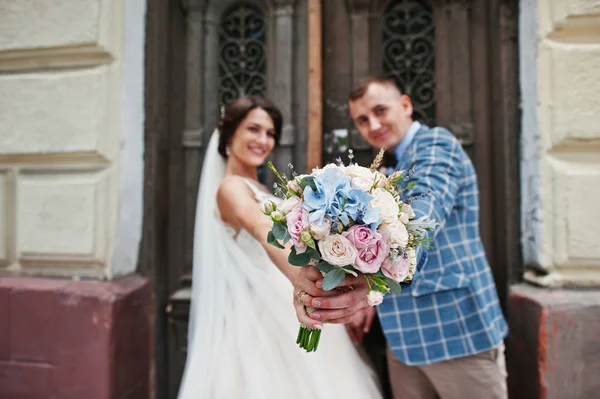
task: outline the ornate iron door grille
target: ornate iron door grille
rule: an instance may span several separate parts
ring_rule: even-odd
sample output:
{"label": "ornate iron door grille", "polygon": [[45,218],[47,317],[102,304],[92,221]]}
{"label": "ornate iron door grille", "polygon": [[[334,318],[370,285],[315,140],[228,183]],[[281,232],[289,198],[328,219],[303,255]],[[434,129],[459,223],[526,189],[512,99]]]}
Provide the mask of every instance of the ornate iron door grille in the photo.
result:
{"label": "ornate iron door grille", "polygon": [[382,27],[383,57],[383,71],[386,76],[393,79],[403,92],[411,97],[414,109],[413,118],[431,125],[435,125],[436,115],[435,78],[435,32],[433,11],[431,7],[422,1],[414,0],[397,0],[389,2],[383,15]]}
{"label": "ornate iron door grille", "polygon": [[248,5],[237,5],[224,14],[222,18],[219,33],[220,51],[219,64],[220,86],[220,104],[226,104],[238,97],[246,95],[266,95],[266,27],[263,13],[259,8]]}

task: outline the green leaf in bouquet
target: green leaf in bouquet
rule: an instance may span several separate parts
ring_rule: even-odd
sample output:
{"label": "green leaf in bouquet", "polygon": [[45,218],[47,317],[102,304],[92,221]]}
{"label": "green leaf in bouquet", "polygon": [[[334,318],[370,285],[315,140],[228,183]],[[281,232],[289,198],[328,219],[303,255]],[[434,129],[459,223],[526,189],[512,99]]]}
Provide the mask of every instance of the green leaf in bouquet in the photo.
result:
{"label": "green leaf in bouquet", "polygon": [[373,276],[371,278],[372,283],[376,286],[377,290],[384,293],[389,291],[388,286],[388,285],[385,279],[379,277]]}
{"label": "green leaf in bouquet", "polygon": [[275,223],[272,228],[273,235],[274,235],[277,240],[284,240],[288,232],[286,226],[282,224],[278,223]]}
{"label": "green leaf in bouquet", "polygon": [[320,271],[324,273],[328,273],[332,270],[336,268],[336,267],[323,260],[321,260],[317,265],[317,267]]}
{"label": "green leaf in bouquet", "polygon": [[311,258],[311,254],[308,248],[305,252],[304,252],[300,254],[297,253],[295,248],[293,245],[292,248],[288,257],[288,262],[293,265],[296,266],[305,266],[310,263]]}
{"label": "green leaf in bouquet", "polygon": [[300,186],[301,187],[303,191],[307,186],[311,187],[312,190],[316,192],[317,190],[315,180],[313,176],[307,176],[301,179]]}
{"label": "green leaf in bouquet", "polygon": [[372,276],[372,281],[373,281],[378,285],[384,285],[386,284],[385,277],[379,277],[375,275],[376,276]]}
{"label": "green leaf in bouquet", "polygon": [[342,267],[344,268],[340,268],[347,274],[350,274],[357,278],[358,274],[356,271],[353,267]]}
{"label": "green leaf in bouquet", "polygon": [[267,241],[269,244],[281,249],[285,248],[278,242],[278,241],[274,235],[272,230],[268,232]]}
{"label": "green leaf in bouquet", "polygon": [[313,248],[309,247],[308,249],[307,247],[307,252],[309,252],[312,258],[317,261],[317,262],[321,260],[321,256],[319,252],[316,248]]}
{"label": "green leaf in bouquet", "polygon": [[385,280],[385,281],[393,293],[397,294],[401,293],[402,289],[402,288],[399,283],[391,279],[386,277]]}
{"label": "green leaf in bouquet", "polygon": [[267,165],[270,170],[271,168],[271,170],[281,182],[285,183],[284,175],[281,175],[280,172],[279,172],[271,161],[268,161]]}
{"label": "green leaf in bouquet", "polygon": [[283,245],[287,244],[287,243],[291,238],[290,234],[289,233],[286,228],[286,233],[283,239],[282,238],[283,244]]}
{"label": "green leaf in bouquet", "polygon": [[335,268],[326,274],[323,283],[323,290],[327,291],[331,290],[335,288],[341,284],[345,278],[346,274],[343,270],[339,268]]}

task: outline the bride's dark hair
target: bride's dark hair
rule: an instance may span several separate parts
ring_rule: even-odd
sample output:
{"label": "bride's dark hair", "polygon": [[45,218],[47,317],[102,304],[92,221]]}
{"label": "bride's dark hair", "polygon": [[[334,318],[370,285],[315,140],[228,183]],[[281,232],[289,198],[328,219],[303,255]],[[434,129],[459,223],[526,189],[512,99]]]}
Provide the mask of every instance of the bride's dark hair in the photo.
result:
{"label": "bride's dark hair", "polygon": [[263,109],[271,117],[275,131],[275,144],[277,145],[280,139],[283,120],[281,112],[269,99],[256,96],[245,96],[235,100],[226,106],[217,127],[219,131],[219,138],[218,153],[227,159],[226,148],[230,139],[234,134],[240,124],[246,117],[251,110],[258,108]]}

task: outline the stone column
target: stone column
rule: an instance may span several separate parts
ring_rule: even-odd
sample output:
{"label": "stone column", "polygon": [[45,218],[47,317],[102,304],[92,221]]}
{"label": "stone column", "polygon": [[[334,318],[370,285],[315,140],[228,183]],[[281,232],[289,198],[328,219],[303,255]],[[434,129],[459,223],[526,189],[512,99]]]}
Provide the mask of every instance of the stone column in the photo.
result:
{"label": "stone column", "polygon": [[183,136],[183,145],[187,148],[202,148],[203,139],[203,115],[204,87],[203,71],[204,67],[204,33],[205,29],[204,16],[208,0],[183,0],[183,4],[187,12],[186,21],[186,91],[185,128]]}
{"label": "stone column", "polygon": [[[370,46],[371,38],[371,31],[370,27],[372,18],[370,14],[371,4],[370,0],[346,0],[346,3],[350,17],[350,26],[351,32],[350,36],[351,42],[351,88],[359,78],[370,75],[371,55],[372,54]],[[350,131],[350,148],[357,150],[362,150],[370,148],[369,144],[365,141],[356,128],[353,126]]]}
{"label": "stone column", "polygon": [[182,139],[182,144],[184,148],[184,171],[185,221],[185,247],[184,264],[189,267],[192,263],[193,251],[194,216],[196,204],[198,185],[203,159],[202,149],[205,135],[204,128],[204,99],[205,91],[204,87],[205,49],[205,23],[204,18],[207,7],[208,0],[183,0],[183,4],[186,10],[186,62],[185,71],[186,75],[185,88],[185,124]]}
{"label": "stone column", "polygon": [[[294,14],[295,0],[274,0],[272,6],[272,21],[270,39],[268,46],[268,53],[271,61],[267,73],[270,82],[268,93],[270,97],[281,110],[284,120],[280,145],[274,156],[274,162],[281,171],[285,171],[287,163],[293,162],[293,150],[296,131],[294,123],[294,85],[293,81],[294,53]],[[271,172],[267,172],[267,177],[271,176]]]}

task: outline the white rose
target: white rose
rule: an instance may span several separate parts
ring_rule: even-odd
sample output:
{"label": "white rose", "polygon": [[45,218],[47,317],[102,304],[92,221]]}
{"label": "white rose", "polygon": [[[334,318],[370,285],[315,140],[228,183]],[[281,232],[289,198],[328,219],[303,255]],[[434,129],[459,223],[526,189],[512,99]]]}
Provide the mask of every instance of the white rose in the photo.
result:
{"label": "white rose", "polygon": [[314,222],[310,222],[309,225],[310,232],[311,232],[314,239],[318,240],[322,240],[330,234],[331,227],[332,223],[328,217],[325,217],[321,223]]}
{"label": "white rose", "polygon": [[391,193],[381,188],[376,188],[371,194],[375,197],[371,200],[370,205],[371,208],[380,207],[380,215],[383,219],[383,223],[390,223],[398,220],[398,216],[399,210],[398,204]]}
{"label": "white rose", "polygon": [[367,178],[371,178],[373,177],[373,173],[367,168],[355,164],[345,167],[345,172],[348,176],[352,177]]}
{"label": "white rose", "polygon": [[407,213],[405,212],[401,212],[399,216],[399,220],[405,225],[409,223],[409,217]]}
{"label": "white rose", "polygon": [[318,176],[322,174],[326,169],[333,168],[338,168],[339,166],[333,163],[331,163],[326,165],[322,168],[314,168],[312,171],[311,175],[316,176]]}
{"label": "white rose", "polygon": [[374,182],[373,178],[367,178],[353,177],[351,180],[351,187],[356,188],[369,192],[373,186]]}
{"label": "white rose", "polygon": [[376,306],[382,303],[383,302],[384,294],[381,292],[372,290],[368,292],[367,300],[369,305],[372,306]]}
{"label": "white rose", "polygon": [[301,199],[297,196],[292,196],[281,203],[278,207],[278,208],[284,215],[289,213],[293,207],[300,203]]}
{"label": "white rose", "polygon": [[377,230],[384,238],[389,247],[393,249],[404,249],[408,243],[409,235],[407,230],[404,224],[400,221],[395,221],[391,223],[386,223],[379,226]]}
{"label": "white rose", "polygon": [[345,168],[345,173],[351,177],[351,186],[357,188],[368,191],[372,188],[375,182],[375,177],[376,175],[367,168],[354,164]]}
{"label": "white rose", "polygon": [[403,203],[402,208],[402,212],[408,213],[407,214],[410,219],[411,219],[415,217],[415,214],[413,208],[412,210],[412,206],[406,203]]}
{"label": "white rose", "polygon": [[329,263],[334,266],[342,267],[354,264],[356,258],[359,253],[349,240],[339,234],[334,234],[329,236],[318,242],[318,245],[322,258]]}

